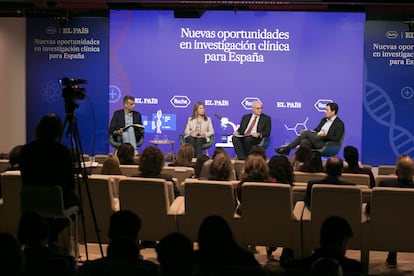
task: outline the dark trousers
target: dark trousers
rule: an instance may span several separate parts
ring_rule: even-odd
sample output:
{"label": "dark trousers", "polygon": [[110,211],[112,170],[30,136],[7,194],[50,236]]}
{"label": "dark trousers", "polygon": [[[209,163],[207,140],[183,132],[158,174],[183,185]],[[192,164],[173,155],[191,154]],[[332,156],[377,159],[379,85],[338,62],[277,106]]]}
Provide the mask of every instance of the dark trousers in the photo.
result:
{"label": "dark trousers", "polygon": [[322,148],[325,143],[321,137],[317,136],[317,133],[309,131],[304,131],[301,135],[296,138],[293,142],[289,144],[289,148],[293,149],[294,148],[299,145],[302,146],[306,146],[312,149],[317,149]]}
{"label": "dark trousers", "polygon": [[207,141],[205,137],[201,137],[197,138],[190,136],[189,136],[185,138],[185,142],[190,144],[193,146],[194,150],[194,157],[198,157],[198,156],[202,155],[202,145],[207,142]]}
{"label": "dark trousers", "polygon": [[260,138],[256,138],[250,135],[249,136],[239,137],[233,136],[232,139],[233,145],[238,159],[241,160],[245,160],[247,156],[251,150],[253,146],[259,144],[261,140]]}

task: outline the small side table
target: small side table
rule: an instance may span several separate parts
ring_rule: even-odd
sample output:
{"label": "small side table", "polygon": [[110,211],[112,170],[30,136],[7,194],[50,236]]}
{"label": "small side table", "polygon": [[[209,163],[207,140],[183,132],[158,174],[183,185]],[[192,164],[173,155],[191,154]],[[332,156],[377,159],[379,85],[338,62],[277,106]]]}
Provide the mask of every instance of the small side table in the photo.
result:
{"label": "small side table", "polygon": [[172,160],[176,159],[175,158],[174,149],[175,141],[171,140],[150,140],[149,143],[155,146],[162,145],[171,145],[171,152],[167,152],[168,155],[169,153],[172,157]]}

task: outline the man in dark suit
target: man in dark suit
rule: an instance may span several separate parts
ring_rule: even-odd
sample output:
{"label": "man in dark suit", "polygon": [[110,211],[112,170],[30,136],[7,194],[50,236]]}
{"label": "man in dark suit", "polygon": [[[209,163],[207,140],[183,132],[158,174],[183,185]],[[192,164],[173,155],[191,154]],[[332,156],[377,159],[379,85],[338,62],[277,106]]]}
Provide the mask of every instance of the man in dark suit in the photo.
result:
{"label": "man in dark suit", "polygon": [[235,151],[237,156],[239,160],[244,160],[249,153],[252,147],[260,143],[263,137],[270,137],[271,127],[271,118],[267,115],[263,114],[263,104],[257,100],[252,103],[252,114],[247,114],[243,116],[239,127],[233,134],[232,140]]}
{"label": "man in dark suit", "polygon": [[[414,174],[414,162],[410,156],[406,155],[402,155],[397,158],[396,172],[397,178],[393,179],[382,180],[379,184],[380,187],[386,187],[407,188],[414,188],[414,184],[413,180]],[[389,267],[395,267],[397,264],[397,252],[389,252],[387,257],[386,262]],[[367,206],[367,212],[369,212],[369,203]]]}
{"label": "man in dark suit", "polygon": [[343,166],[343,162],[340,158],[336,157],[331,157],[327,160],[326,165],[326,171],[327,175],[325,178],[318,180],[312,180],[308,181],[306,192],[305,201],[306,206],[311,206],[311,198],[312,186],[315,184],[323,184],[346,185],[355,185],[355,184],[343,181],[342,182],[339,178],[342,172]]}
{"label": "man in dark suit", "polygon": [[137,144],[140,140],[144,133],[144,128],[135,126],[124,129],[127,125],[138,124],[142,126],[142,122],[141,113],[134,111],[135,105],[135,101],[134,97],[126,95],[123,100],[124,105],[124,109],[119,110],[115,111],[110,124],[109,133],[113,138],[116,142],[120,136],[122,143],[130,143],[137,151]]}
{"label": "man in dark suit", "polygon": [[287,146],[275,149],[276,152],[280,154],[287,155],[291,152],[289,151],[299,145],[309,147],[313,149],[318,149],[323,147],[325,143],[329,141],[338,142],[340,141],[344,134],[344,124],[342,120],[337,116],[338,109],[338,105],[335,103],[327,103],[326,106],[326,112],[325,110],[326,117],[322,118],[320,122],[316,128],[312,130],[303,130],[300,136],[299,136],[291,143]]}

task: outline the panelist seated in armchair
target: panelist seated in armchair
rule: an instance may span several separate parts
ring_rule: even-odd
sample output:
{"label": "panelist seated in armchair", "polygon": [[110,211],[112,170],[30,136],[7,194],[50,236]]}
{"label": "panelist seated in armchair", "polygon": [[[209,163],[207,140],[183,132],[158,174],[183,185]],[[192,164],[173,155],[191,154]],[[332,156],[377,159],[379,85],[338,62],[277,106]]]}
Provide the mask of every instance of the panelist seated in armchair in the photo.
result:
{"label": "panelist seated in armchair", "polygon": [[192,145],[194,149],[194,157],[196,158],[202,154],[202,150],[206,148],[211,146],[210,142],[214,140],[214,130],[211,118],[206,116],[204,103],[200,102],[196,102],[193,108],[193,114],[189,117],[185,127],[184,134],[184,142]]}
{"label": "panelist seated in armchair", "polygon": [[240,126],[233,134],[232,141],[238,160],[245,160],[254,145],[258,145],[263,141],[270,136],[271,128],[271,118],[267,115],[263,113],[263,104],[257,100],[252,103],[252,113],[244,115],[241,121]]}
{"label": "panelist seated in armchair", "polygon": [[134,97],[126,95],[123,100],[124,108],[119,110],[115,111],[111,120],[109,131],[109,139],[112,145],[116,147],[117,143],[130,143],[134,148],[137,152],[137,147],[142,143],[144,134],[144,130],[142,122],[142,118],[140,112],[134,111],[135,105],[135,101]]}
{"label": "panelist seated in armchair", "polygon": [[317,127],[312,130],[303,130],[300,136],[297,137],[293,142],[286,146],[280,148],[274,149],[277,153],[285,155],[289,155],[291,149],[295,149],[297,145],[310,147],[312,149],[320,149],[328,142],[333,142],[340,143],[343,138],[345,129],[343,121],[337,116],[338,110],[339,108],[337,103],[326,103],[325,117],[321,119],[321,120]]}

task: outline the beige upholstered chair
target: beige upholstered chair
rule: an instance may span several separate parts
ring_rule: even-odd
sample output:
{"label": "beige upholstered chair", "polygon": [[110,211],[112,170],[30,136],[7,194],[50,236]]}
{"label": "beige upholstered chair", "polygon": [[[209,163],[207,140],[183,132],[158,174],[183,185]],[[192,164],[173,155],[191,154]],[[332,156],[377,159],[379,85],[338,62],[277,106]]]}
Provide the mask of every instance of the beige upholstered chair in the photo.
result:
{"label": "beige upholstered chair", "polygon": [[330,216],[340,216],[346,219],[352,228],[354,236],[350,240],[348,245],[350,249],[360,249],[362,253],[366,246],[362,237],[365,234],[367,218],[365,212],[365,204],[362,203],[362,192],[360,188],[356,186],[319,184],[314,184],[312,188],[312,199],[310,209],[305,207],[302,218],[303,244],[304,255],[309,256],[313,250],[319,246],[319,242],[320,228],[323,221]]}
{"label": "beige upholstered chair", "polygon": [[302,182],[306,183],[310,180],[317,180],[322,179],[327,176],[325,175],[327,174],[320,172],[321,173],[316,173],[304,172],[296,171],[294,172],[295,182]]}
{"label": "beige upholstered chair", "polygon": [[171,203],[168,194],[169,185],[164,179],[156,178],[127,177],[119,179],[119,190],[120,210],[129,210],[138,214],[142,222],[142,226],[139,234],[140,240],[159,240],[169,233],[177,231],[176,214],[179,205],[183,203],[183,197],[178,197]]}
{"label": "beige upholstered chair", "polygon": [[17,232],[18,223],[20,218],[20,194],[22,183],[20,173],[20,171],[8,171],[1,174],[1,185],[3,197],[2,199],[3,201],[0,207],[0,227],[1,231],[5,231],[15,235]]}
{"label": "beige upholstered chair", "polygon": [[181,192],[182,195],[184,192],[181,188],[181,183],[187,178],[191,178],[194,174],[194,169],[190,167],[178,167],[180,166],[175,167],[171,166],[172,167],[165,166],[164,168],[163,166],[161,173],[166,174],[172,175],[172,177],[177,179],[177,183],[176,183],[179,188]]}
{"label": "beige upholstered chair", "polygon": [[[79,240],[78,236],[79,228],[79,206],[73,206],[66,209],[64,207],[64,203],[62,189],[60,186],[42,186],[26,185],[22,187],[20,195],[20,210],[21,214],[28,211],[33,211],[46,218],[59,219],[66,219],[69,223],[69,237],[67,240],[70,252],[74,251],[75,260],[77,260],[79,256]],[[74,244],[70,241],[74,236]]]}
{"label": "beige upholstered chair", "polygon": [[[116,192],[114,191],[116,179],[115,178],[119,179],[121,176],[101,175],[97,174],[88,176],[88,185],[96,221],[100,239],[104,243],[109,243],[110,241],[107,235],[109,228],[109,219],[112,213],[116,211],[117,200],[114,196]],[[81,232],[82,240],[92,243],[97,243],[98,241],[92,213],[86,187],[84,182],[81,182],[81,195],[84,217],[86,237],[83,236],[83,232]]]}
{"label": "beige upholstered chair", "polygon": [[137,175],[141,172],[138,170],[139,166],[140,165],[120,165],[120,168],[123,175],[131,177],[132,176]]}
{"label": "beige upholstered chair", "polygon": [[379,186],[379,183],[384,180],[388,180],[397,179],[397,175],[393,174],[382,174],[384,175],[379,175],[375,176],[376,187],[377,186]]}
{"label": "beige upholstered chair", "polygon": [[186,234],[192,241],[197,241],[198,235],[198,231],[202,221],[207,217],[211,215],[218,215],[223,217],[229,224],[233,232],[236,241],[242,246],[241,224],[240,217],[236,213],[236,203],[234,183],[230,181],[217,181],[207,180],[187,179],[184,186],[185,192],[185,202],[181,206],[177,216],[179,232]]}
{"label": "beige upholstered chair", "polygon": [[108,154],[97,154],[94,156],[95,162],[98,162],[99,164],[103,164],[104,162],[109,156]]}
{"label": "beige upholstered chair", "polygon": [[292,249],[296,258],[302,256],[301,247],[301,217],[304,206],[303,201],[293,208],[292,189],[290,185],[286,184],[260,183],[247,182],[242,185],[242,215],[241,213],[243,241],[245,245],[255,245],[287,247]]}
{"label": "beige upholstered chair", "polygon": [[5,171],[9,166],[10,168],[9,160],[7,159],[0,159],[0,173]]}
{"label": "beige upholstered chair", "polygon": [[370,179],[368,174],[362,174],[346,173],[342,173],[341,177],[340,175],[340,180],[358,185],[364,186],[369,188],[370,186]]}
{"label": "beige upholstered chair", "polygon": [[395,175],[396,170],[396,166],[394,165],[379,165],[378,168],[378,175]]}
{"label": "beige upholstered chair", "polygon": [[236,172],[236,179],[240,180],[243,173],[245,164],[245,160],[234,160],[233,163],[234,168]]}
{"label": "beige upholstered chair", "polygon": [[[373,187],[372,194],[369,224],[369,234],[368,238],[369,242],[368,246],[369,250],[382,251],[389,251],[414,252],[414,239],[411,238],[414,232],[413,210],[411,207],[414,201],[414,189],[407,188]],[[363,261],[368,267],[369,263],[369,253]]]}

